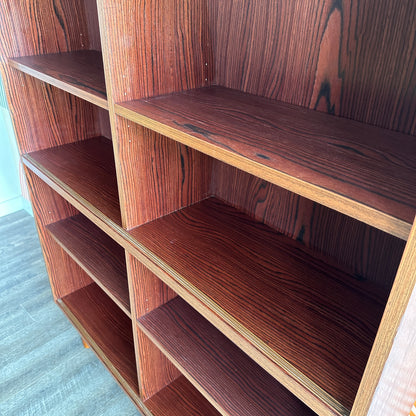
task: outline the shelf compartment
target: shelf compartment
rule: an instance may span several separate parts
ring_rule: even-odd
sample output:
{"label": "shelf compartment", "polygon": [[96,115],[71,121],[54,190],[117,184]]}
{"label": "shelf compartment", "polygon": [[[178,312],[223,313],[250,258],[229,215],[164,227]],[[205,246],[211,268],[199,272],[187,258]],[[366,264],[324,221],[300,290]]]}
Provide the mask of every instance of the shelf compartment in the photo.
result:
{"label": "shelf compartment", "polygon": [[315,414],[260,367],[184,301],[180,298],[176,298],[139,319],[139,326],[160,349],[221,413],[225,415],[251,415],[311,416]]}
{"label": "shelf compartment", "polygon": [[58,300],[59,305],[100,359],[106,366],[115,378],[134,401],[140,405],[136,364],[133,339],[132,322],[102,290],[94,283],[93,283]]}
{"label": "shelf compartment", "polygon": [[163,96],[116,104],[116,113],[132,121],[275,184],[406,240],[409,234],[416,211],[416,144],[414,137],[272,100],[221,87],[209,87]]}
{"label": "shelf compartment", "polygon": [[185,377],[181,376],[180,377],[165,387],[160,391],[144,402],[145,406],[151,411],[154,416],[219,416],[219,414],[209,403],[192,385]]}
{"label": "shelf compartment", "polygon": [[47,228],[55,240],[70,256],[131,319],[127,274],[124,249],[105,233],[82,215],[79,215],[48,225]]}
{"label": "shelf compartment", "polygon": [[98,217],[104,222],[112,221],[116,226],[121,226],[121,218],[115,168],[112,145],[111,141],[104,137],[97,137],[90,139],[76,142],[23,155],[23,161],[27,167],[40,177],[51,187],[79,209],[85,208],[82,212],[90,218]]}
{"label": "shelf compartment", "polygon": [[144,249],[151,260],[167,273],[168,279],[160,272],[159,277],[169,285],[171,279],[185,289],[191,303],[195,296],[205,306],[198,310],[224,332],[258,363],[268,362],[264,367],[293,392],[300,388],[307,397],[312,392],[311,406],[325,404],[336,414],[347,414],[353,403],[364,370],[386,302],[388,294],[368,282],[360,281],[332,264],[332,260],[314,254],[297,241],[288,238],[214,198],[211,198],[134,229],[129,232]]}
{"label": "shelf compartment", "polygon": [[13,67],[38,79],[79,97],[105,109],[108,109],[102,56],[101,52],[92,50],[83,50],[79,51],[51,54],[28,56],[9,59],[9,64]]}

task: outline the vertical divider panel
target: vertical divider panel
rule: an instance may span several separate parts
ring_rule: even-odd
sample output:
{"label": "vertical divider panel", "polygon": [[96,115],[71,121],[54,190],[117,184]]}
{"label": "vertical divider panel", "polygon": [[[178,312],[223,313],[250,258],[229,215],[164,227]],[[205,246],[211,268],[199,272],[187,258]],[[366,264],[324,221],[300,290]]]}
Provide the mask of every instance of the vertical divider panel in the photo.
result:
{"label": "vertical divider panel", "polygon": [[[112,0],[97,0],[106,84],[123,228],[130,229],[198,201],[210,195],[212,160],[206,156],[115,115],[114,103],[147,97],[209,85],[213,78],[212,69],[212,47],[207,23],[208,13],[208,4],[206,0],[180,0],[170,1],[156,0],[144,2],[139,0],[122,0],[116,3]],[[176,295],[131,255],[126,255],[134,336],[140,393],[144,401],[149,398],[178,377],[179,372],[137,327],[137,318],[171,299]]]}
{"label": "vertical divider panel", "polygon": [[[140,207],[149,206],[147,199],[150,192],[155,189],[168,190],[171,196],[178,190],[178,175],[174,172],[169,171],[164,175],[163,158],[167,157],[163,150],[157,148],[159,137],[154,133],[135,126],[123,119],[115,116],[114,103],[174,92],[209,85],[214,75],[206,69],[211,67],[212,55],[212,47],[207,23],[208,15],[208,6],[205,0],[177,0],[170,2],[159,0],[144,2],[137,0],[125,0],[115,3],[110,0],[98,0],[98,10],[111,121],[123,226],[128,229],[198,201],[206,195],[207,190],[193,191],[187,196],[168,198],[158,206],[154,212],[140,213]],[[188,182],[193,189],[199,189],[199,176],[190,177],[179,161],[177,169],[185,172],[179,180]],[[196,158],[195,152],[176,145],[174,153],[192,159]],[[157,183],[153,182],[151,189],[145,189],[143,183],[148,184],[148,172],[157,172]],[[152,151],[149,157],[142,153]],[[206,163],[202,163],[202,170],[206,168]]]}
{"label": "vertical divider panel", "polygon": [[130,229],[202,200],[210,195],[212,159],[207,156],[129,121],[117,116],[117,126],[128,132],[118,136],[118,154],[120,158],[119,162],[124,164],[119,180],[123,189],[129,188],[129,192],[125,194],[125,227]]}
{"label": "vertical divider panel", "polygon": [[140,395],[144,401],[148,399],[177,378],[181,374],[137,326],[137,319],[175,297],[176,293],[160,280],[134,257],[126,253],[126,261],[128,273],[130,277],[129,281],[130,299],[132,310],[133,329],[136,352],[136,359],[138,370]]}

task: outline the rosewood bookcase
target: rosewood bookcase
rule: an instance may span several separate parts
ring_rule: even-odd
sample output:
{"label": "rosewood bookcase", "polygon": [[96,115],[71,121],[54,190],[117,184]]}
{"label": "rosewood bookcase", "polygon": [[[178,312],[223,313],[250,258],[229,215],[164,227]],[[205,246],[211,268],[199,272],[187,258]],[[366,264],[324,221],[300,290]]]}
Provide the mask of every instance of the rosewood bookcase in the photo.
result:
{"label": "rosewood bookcase", "polygon": [[416,307],[409,299],[415,290],[416,274],[416,43],[416,2],[369,1],[211,0],[1,0],[0,5],[0,51],[1,67],[54,299],[143,414],[156,416],[225,415],[337,416],[391,415],[415,401],[416,362],[390,365],[393,356],[415,356],[416,327],[404,343],[394,343],[416,315]]}

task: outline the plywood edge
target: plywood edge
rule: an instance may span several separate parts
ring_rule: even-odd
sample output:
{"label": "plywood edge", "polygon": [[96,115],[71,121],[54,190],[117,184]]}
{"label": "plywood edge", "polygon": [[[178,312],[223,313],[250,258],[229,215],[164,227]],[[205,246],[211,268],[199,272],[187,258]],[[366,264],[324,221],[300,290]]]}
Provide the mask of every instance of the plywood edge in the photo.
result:
{"label": "plywood edge", "polygon": [[143,263],[163,281],[182,297],[202,315],[242,349],[246,354],[260,365],[290,391],[321,416],[330,415],[347,416],[351,412],[319,386],[303,374],[293,365],[269,347],[257,337],[245,328],[234,318],[202,292],[192,285],[182,276],[143,246],[136,244],[148,260],[138,259]]}
{"label": "plywood edge", "polygon": [[115,104],[115,112],[120,116],[124,117],[133,122],[192,148],[214,158],[272,183],[276,185],[342,213],[399,238],[407,241],[411,228],[411,224],[341,194],[305,181],[252,160],[236,153],[210,143],[138,113],[120,104]]}
{"label": "plywood edge", "polygon": [[383,370],[389,355],[401,321],[404,314],[408,306],[409,300],[413,290],[416,286],[416,217],[399,266],[390,296],[387,303],[371,353],[351,412],[351,416],[358,416],[367,415]]}
{"label": "plywood edge", "polygon": [[14,58],[9,58],[8,61],[9,65],[14,68],[31,76],[49,84],[98,106],[104,109],[108,110],[108,102],[107,100],[96,95],[74,86],[42,72],[36,70],[13,59]]}

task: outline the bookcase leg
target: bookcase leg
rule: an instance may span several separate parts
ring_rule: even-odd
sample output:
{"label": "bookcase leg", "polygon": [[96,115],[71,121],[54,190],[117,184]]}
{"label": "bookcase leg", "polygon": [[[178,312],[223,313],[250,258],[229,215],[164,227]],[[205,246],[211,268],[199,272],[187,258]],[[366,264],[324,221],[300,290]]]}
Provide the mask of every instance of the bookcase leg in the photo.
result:
{"label": "bookcase leg", "polygon": [[90,347],[86,340],[84,338],[80,338],[82,339],[82,341],[84,348],[89,349]]}

